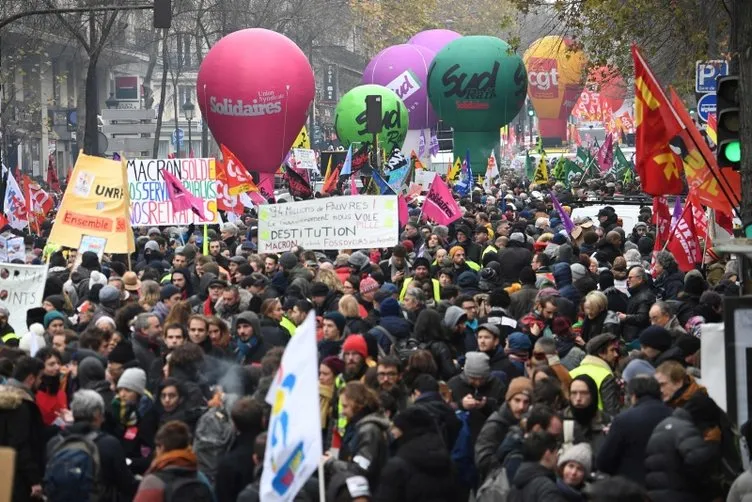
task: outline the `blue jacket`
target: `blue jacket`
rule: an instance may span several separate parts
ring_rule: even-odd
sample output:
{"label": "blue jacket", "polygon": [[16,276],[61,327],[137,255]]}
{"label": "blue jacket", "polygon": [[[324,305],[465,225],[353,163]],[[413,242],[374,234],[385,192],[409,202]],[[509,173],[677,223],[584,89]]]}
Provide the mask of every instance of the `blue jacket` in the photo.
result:
{"label": "blue jacket", "polygon": [[570,265],[566,263],[556,263],[553,267],[553,273],[557,288],[561,296],[571,301],[575,306],[579,305],[581,295],[579,291],[572,283],[572,275]]}

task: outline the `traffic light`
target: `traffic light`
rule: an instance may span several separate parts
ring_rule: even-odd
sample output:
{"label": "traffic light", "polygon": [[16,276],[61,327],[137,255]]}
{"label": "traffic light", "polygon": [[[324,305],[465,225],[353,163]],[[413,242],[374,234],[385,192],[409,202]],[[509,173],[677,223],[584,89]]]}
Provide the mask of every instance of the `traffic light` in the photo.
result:
{"label": "traffic light", "polygon": [[153,13],[153,27],[159,29],[169,29],[171,26],[172,15],[171,0],[154,0]]}
{"label": "traffic light", "polygon": [[717,158],[720,167],[730,167],[736,170],[740,170],[741,153],[740,130],[740,108],[738,92],[739,82],[739,76],[724,76],[717,79],[717,145]]}
{"label": "traffic light", "polygon": [[533,105],[531,101],[528,101],[527,104],[527,114],[529,117],[533,117],[535,115],[535,111]]}

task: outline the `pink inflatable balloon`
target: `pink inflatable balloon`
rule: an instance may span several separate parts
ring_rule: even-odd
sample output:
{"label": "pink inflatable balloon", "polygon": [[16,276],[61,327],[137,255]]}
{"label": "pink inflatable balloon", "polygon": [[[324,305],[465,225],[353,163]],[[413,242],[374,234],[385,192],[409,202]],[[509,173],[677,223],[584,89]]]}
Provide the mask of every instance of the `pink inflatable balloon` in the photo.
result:
{"label": "pink inflatable balloon", "polygon": [[207,54],[200,67],[197,82],[197,96],[202,114],[216,140],[230,149],[250,172],[276,172],[306,121],[309,107],[314,98],[315,86],[313,71],[304,53],[287,37],[269,30],[255,28],[237,31],[226,36],[217,42]]}
{"label": "pink inflatable balloon", "polygon": [[419,45],[428,48],[437,54],[450,42],[463,36],[451,30],[443,29],[431,29],[416,34],[407,42],[408,44]]}

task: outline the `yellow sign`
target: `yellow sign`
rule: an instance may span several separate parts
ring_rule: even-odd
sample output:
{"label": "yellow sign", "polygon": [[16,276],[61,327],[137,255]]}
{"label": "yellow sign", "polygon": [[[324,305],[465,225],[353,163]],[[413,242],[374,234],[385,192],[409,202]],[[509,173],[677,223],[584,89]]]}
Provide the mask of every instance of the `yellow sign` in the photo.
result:
{"label": "yellow sign", "polygon": [[72,173],[48,241],[59,245],[77,249],[81,241],[82,234],[107,239],[105,253],[129,253],[135,251],[135,243],[130,220],[130,200],[125,159],[118,161],[83,154],[79,154],[76,164]]}
{"label": "yellow sign", "polygon": [[296,148],[309,149],[311,148],[310,139],[307,132],[306,126],[304,126],[300,132],[294,142],[292,148]]}
{"label": "yellow sign", "polygon": [[534,174],[533,181],[536,184],[543,184],[548,183],[549,179],[548,172],[547,160],[545,155],[542,155],[540,159],[537,167]]}

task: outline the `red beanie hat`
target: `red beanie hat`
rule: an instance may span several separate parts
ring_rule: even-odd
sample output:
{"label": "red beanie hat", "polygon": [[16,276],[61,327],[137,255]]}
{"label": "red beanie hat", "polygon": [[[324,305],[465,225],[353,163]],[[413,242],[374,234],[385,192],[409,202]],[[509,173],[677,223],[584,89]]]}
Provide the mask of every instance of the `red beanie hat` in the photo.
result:
{"label": "red beanie hat", "polygon": [[365,360],[368,356],[368,351],[367,344],[363,336],[358,334],[354,334],[347,337],[343,345],[343,354],[349,352],[355,352],[361,355]]}

